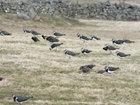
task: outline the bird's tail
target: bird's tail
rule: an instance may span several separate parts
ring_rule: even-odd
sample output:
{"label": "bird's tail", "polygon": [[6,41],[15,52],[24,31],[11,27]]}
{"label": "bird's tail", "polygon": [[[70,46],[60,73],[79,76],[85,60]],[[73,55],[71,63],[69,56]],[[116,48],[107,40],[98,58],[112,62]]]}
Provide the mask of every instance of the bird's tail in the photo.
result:
{"label": "bird's tail", "polygon": [[28,98],[33,98],[33,96],[29,96]]}
{"label": "bird's tail", "polygon": [[79,55],[81,53],[76,53],[76,55]]}
{"label": "bird's tail", "polygon": [[130,41],[133,43],[135,43],[135,41]]}
{"label": "bird's tail", "polygon": [[131,54],[127,54],[127,56],[131,56]]}

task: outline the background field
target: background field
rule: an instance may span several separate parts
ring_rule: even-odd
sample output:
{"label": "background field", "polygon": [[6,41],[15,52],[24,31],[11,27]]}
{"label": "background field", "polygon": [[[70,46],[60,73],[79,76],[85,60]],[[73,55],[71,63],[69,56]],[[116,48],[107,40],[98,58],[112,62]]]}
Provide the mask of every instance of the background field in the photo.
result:
{"label": "background field", "polygon": [[[4,14],[0,13],[0,29],[2,29],[12,33],[12,36],[0,36],[0,57],[0,77],[6,78],[2,81],[0,81],[0,105],[17,105],[13,101],[11,95],[13,93],[20,95],[28,96],[32,95],[35,97],[23,104],[26,105],[140,105],[140,70],[139,72],[140,64],[139,66],[140,60],[140,22],[137,21],[133,22],[111,21],[103,20],[70,20],[59,18],[54,18],[47,16],[40,16],[43,22],[34,21],[30,20],[26,21],[19,19],[16,15],[12,14]],[[35,30],[45,35],[52,35],[54,31],[65,33],[67,35],[58,39],[65,44],[61,46],[57,50],[49,51],[50,43],[44,40],[39,35],[40,42],[34,43],[31,39],[32,34],[24,34],[23,31],[24,28],[31,29]],[[103,46],[106,44],[112,44],[111,40],[112,38],[119,39],[127,38],[136,42],[132,44],[124,44],[119,47],[119,51],[132,54],[131,56],[121,60],[116,56],[115,51],[111,54],[102,50]],[[81,47],[87,48],[94,51],[88,55],[81,54],[70,59],[64,55],[64,50],[67,49],[77,52],[80,52]],[[102,39],[99,41],[89,41],[84,43],[76,37],[76,33],[81,33],[89,37],[93,35],[100,37]],[[110,66],[119,67],[121,69],[112,74],[105,73],[103,74],[97,74],[97,71],[102,70],[106,65]],[[85,74],[78,71],[79,67],[86,64],[95,64],[96,66],[91,72]]]}

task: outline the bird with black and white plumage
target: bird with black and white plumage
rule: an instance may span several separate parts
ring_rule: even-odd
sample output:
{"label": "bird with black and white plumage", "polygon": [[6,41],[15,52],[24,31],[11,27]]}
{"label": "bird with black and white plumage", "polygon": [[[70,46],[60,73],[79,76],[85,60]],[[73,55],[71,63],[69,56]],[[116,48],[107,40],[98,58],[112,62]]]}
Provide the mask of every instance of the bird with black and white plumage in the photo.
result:
{"label": "bird with black and white plumage", "polygon": [[135,43],[135,41],[132,41],[128,39],[123,39],[124,43],[131,44],[131,43]]}
{"label": "bird with black and white plumage", "polygon": [[78,33],[77,36],[78,38],[84,42],[87,41],[92,39],[90,38],[88,38],[88,37]]}
{"label": "bird with black and white plumage", "polygon": [[131,55],[132,54],[126,54],[122,52],[116,51],[117,56],[121,58],[124,58]]}
{"label": "bird with black and white plumage", "polygon": [[112,43],[116,45],[120,45],[124,43],[124,40],[118,40],[112,39]]}
{"label": "bird with black and white plumage", "polygon": [[26,29],[23,29],[23,32],[26,33],[31,33],[31,31]]}
{"label": "bird with black and white plumage", "polygon": [[35,42],[41,41],[35,36],[34,36],[30,38]]}
{"label": "bird with black and white plumage", "polygon": [[55,43],[51,45],[49,49],[51,50],[56,48],[62,45],[64,43]]}
{"label": "bird with black and white plumage", "polygon": [[113,67],[105,66],[105,69],[104,67],[105,72],[112,73],[119,69],[119,67]]}
{"label": "bird with black and white plumage", "polygon": [[53,35],[57,37],[64,36],[67,34],[63,34],[58,32],[53,31]]}
{"label": "bird with black and white plumage", "polygon": [[104,70],[100,70],[96,73],[98,74],[102,74],[106,72],[108,73],[112,73],[119,69],[119,67],[112,67],[106,66],[105,65]]}
{"label": "bird with black and white plumage", "polygon": [[90,72],[91,71],[94,66],[95,68],[95,65],[92,64],[88,65],[80,66],[79,70],[80,70],[84,73]]}
{"label": "bird with black and white plumage", "polygon": [[33,35],[40,35],[42,34],[37,32],[37,31],[32,30],[29,32]]}
{"label": "bird with black and white plumage", "polygon": [[0,35],[2,36],[6,36],[9,35],[7,36],[11,35],[12,35],[12,34],[6,31],[2,30],[0,30]]}
{"label": "bird with black and white plumage", "polygon": [[97,40],[101,40],[101,39],[93,35],[92,34],[91,39],[95,41]]}
{"label": "bird with black and white plumage", "polygon": [[108,51],[109,50],[111,54],[113,50],[115,50],[119,49],[119,48],[106,44],[104,48],[103,46],[103,50]]}
{"label": "bird with black and white plumage", "polygon": [[31,98],[33,98],[33,96],[18,96],[14,94],[12,94],[13,100],[15,102],[19,103],[20,105],[24,102],[30,99]]}
{"label": "bird with black and white plumage", "polygon": [[84,49],[86,48],[81,48],[81,52],[84,54],[88,54],[92,52],[92,50]]}
{"label": "bird with black and white plumage", "polygon": [[76,53],[72,51],[68,50],[64,50],[65,55],[69,57],[69,59],[73,56],[79,55],[79,53]]}

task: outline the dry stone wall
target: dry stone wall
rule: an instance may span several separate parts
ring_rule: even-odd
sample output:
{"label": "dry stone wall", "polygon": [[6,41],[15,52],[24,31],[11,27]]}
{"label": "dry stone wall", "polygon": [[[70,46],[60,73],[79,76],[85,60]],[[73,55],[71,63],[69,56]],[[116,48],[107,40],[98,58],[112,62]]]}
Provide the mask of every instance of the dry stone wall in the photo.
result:
{"label": "dry stone wall", "polygon": [[[18,15],[18,16],[22,18],[22,15],[24,15],[24,19],[28,19],[33,18],[38,14],[45,14],[53,16],[59,16],[73,18],[90,18],[99,19],[116,20],[130,20],[128,21],[136,20],[140,20],[140,7],[136,5],[132,5],[124,2],[114,3],[109,2],[111,1],[102,2],[84,3],[85,4],[74,3],[69,0],[30,0],[14,2],[9,2],[5,0],[0,0],[0,10],[1,12],[10,13],[17,13]],[[29,18],[26,18],[26,14],[27,16]]]}

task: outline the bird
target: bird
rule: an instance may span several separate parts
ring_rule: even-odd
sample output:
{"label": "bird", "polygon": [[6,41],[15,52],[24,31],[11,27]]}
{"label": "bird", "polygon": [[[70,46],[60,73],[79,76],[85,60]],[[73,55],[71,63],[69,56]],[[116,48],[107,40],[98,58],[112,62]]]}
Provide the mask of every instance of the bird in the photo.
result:
{"label": "bird", "polygon": [[120,49],[113,46],[106,44],[104,48],[103,46],[103,50],[107,51],[108,49],[110,52],[111,54],[113,49],[114,50]]}
{"label": "bird", "polygon": [[101,74],[102,74],[106,72],[105,70],[100,70],[96,73]]}
{"label": "bird", "polygon": [[64,50],[65,56],[66,54],[69,58],[69,59],[73,56],[75,56],[79,54],[80,53],[76,53],[72,51],[68,50]]}
{"label": "bird", "polygon": [[31,30],[30,33],[31,31],[32,35],[41,35],[41,33],[36,32],[38,31]]}
{"label": "bird", "polygon": [[64,43],[54,43],[54,45],[53,43],[49,49],[51,50],[58,47],[59,46],[60,46]]}
{"label": "bird", "polygon": [[83,54],[87,54],[93,51],[83,48],[82,47],[81,51]]}
{"label": "bird", "polygon": [[130,54],[126,54],[122,52],[116,51],[117,56],[121,58],[122,58],[132,55]]}
{"label": "bird", "polygon": [[5,78],[2,77],[0,77],[0,81],[1,81]]}
{"label": "bird", "polygon": [[135,43],[135,41],[132,41],[128,39],[123,39],[124,43],[130,44],[131,43]]}
{"label": "bird", "polygon": [[12,95],[14,102],[16,102],[20,104],[20,105],[24,102],[31,98],[33,98],[33,96],[27,96],[29,97],[25,96],[18,96],[14,94],[12,94]]}
{"label": "bird", "polygon": [[67,34],[63,34],[53,31],[53,35],[57,37],[61,36],[65,36]]}
{"label": "bird", "polygon": [[60,41],[56,38],[52,36],[48,36],[48,38],[46,35],[46,40],[53,43],[53,42],[57,42]]}
{"label": "bird", "polygon": [[35,36],[30,38],[35,42],[41,41],[36,37]]}
{"label": "bird", "polygon": [[116,45],[120,45],[124,43],[124,40],[118,40],[112,39],[112,43]]}
{"label": "bird", "polygon": [[3,36],[6,35],[10,35],[12,34],[8,32],[3,30],[0,30],[0,34]]}
{"label": "bird", "polygon": [[105,66],[104,70],[106,71],[104,72],[112,73],[120,68],[118,67],[111,67]]}
{"label": "bird", "polygon": [[23,29],[23,32],[26,33],[31,33],[31,31],[26,29]]}
{"label": "bird", "polygon": [[101,40],[101,39],[97,37],[92,35],[91,39],[96,41],[97,40]]}
{"label": "bird", "polygon": [[84,42],[92,39],[85,36],[78,33],[77,36],[78,38]]}
{"label": "bird", "polygon": [[88,65],[80,66],[79,70],[80,70],[84,73],[90,72],[91,71],[94,66],[95,68],[95,65],[92,64]]}
{"label": "bird", "polygon": [[48,36],[42,35],[42,38],[45,40],[47,37]]}

